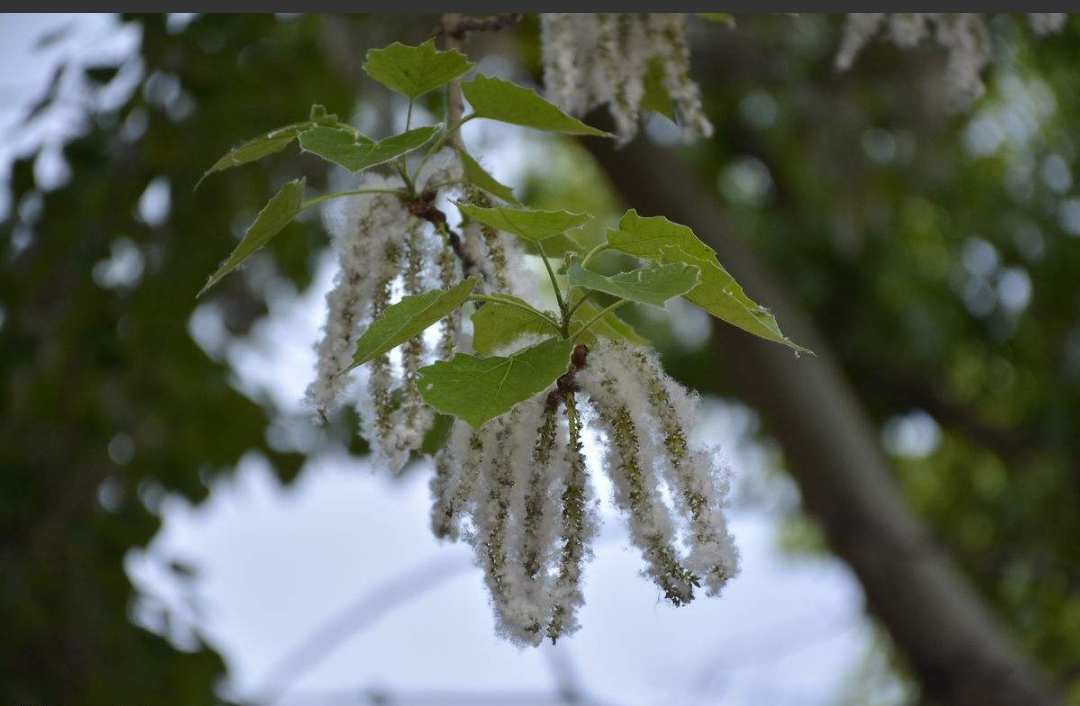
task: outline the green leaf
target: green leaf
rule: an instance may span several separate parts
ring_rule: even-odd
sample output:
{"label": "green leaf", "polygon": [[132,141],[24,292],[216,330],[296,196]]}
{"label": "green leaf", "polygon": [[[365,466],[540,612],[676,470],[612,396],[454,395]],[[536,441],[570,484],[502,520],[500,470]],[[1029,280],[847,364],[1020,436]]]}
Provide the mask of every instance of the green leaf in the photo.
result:
{"label": "green leaf", "polygon": [[209,169],[203,174],[195,185],[196,189],[210,174],[248,163],[277,152],[290,144],[301,132],[317,125],[334,126],[339,125],[337,116],[327,112],[324,106],[316,104],[311,107],[309,121],[293,124],[276,129],[241,144],[222,157]]}
{"label": "green leaf", "polygon": [[357,341],[351,369],[363,364],[406,342],[458,308],[468,299],[480,278],[474,276],[447,290],[436,290],[417,295],[405,296],[397,303],[387,308],[381,317],[372,323]]}
{"label": "green leaf", "polygon": [[326,112],[325,107],[319,104],[314,104],[311,108],[309,117],[309,121],[315,125],[332,126],[339,126],[339,121],[337,115]]}
{"label": "green leaf", "polygon": [[[617,341],[624,341],[637,345],[643,345],[649,342],[639,334],[613,311],[607,313],[591,326],[590,330],[577,337],[580,342],[590,345],[594,342],[597,336]],[[590,301],[586,301],[574,312],[572,329],[579,328],[594,319],[603,310],[600,306]]]}
{"label": "green leaf", "polygon": [[210,278],[198,295],[200,297],[223,277],[240,264],[249,256],[264,246],[292,220],[300,212],[305,186],[305,179],[301,178],[287,183],[273,196],[259,213],[241,241],[229,257]]}
{"label": "green leaf", "polygon": [[736,24],[733,14],[728,13],[694,13],[696,16],[708,21],[724,24],[731,28],[735,28]]}
{"label": "green leaf", "polygon": [[570,263],[566,274],[570,285],[590,289],[635,302],[663,308],[668,299],[685,294],[695,288],[699,283],[699,267],[680,263],[662,264],[653,262],[641,268],[611,276],[605,276],[590,270],[584,270],[575,259]]}
{"label": "green leaf", "polygon": [[563,211],[548,211],[507,208],[485,208],[459,202],[455,202],[461,213],[469,218],[480,222],[502,231],[513,234],[532,242],[538,242],[584,224],[591,220],[593,216]]}
{"label": "green leaf", "polygon": [[480,75],[469,82],[462,84],[463,93],[477,116],[517,125],[543,130],[568,134],[610,137],[610,133],[596,129],[568,115],[538,95],[535,91],[504,80]]}
{"label": "green leaf", "polygon": [[699,240],[689,227],[674,223],[663,217],[640,217],[635,210],[630,210],[621,219],[618,230],[608,230],[608,242],[613,248],[637,257],[670,263],[680,262],[700,268],[700,284],[685,295],[685,298],[714,316],[757,336],[787,345],[798,351],[811,352],[787,339],[781,332],[775,318],[763,307],[752,301],[729,273],[717,261],[715,251]]}
{"label": "green leaf", "polygon": [[429,126],[414,129],[376,142],[348,128],[315,127],[300,133],[300,146],[306,152],[310,152],[355,172],[390,161],[423,145],[439,132],[439,127]]}
{"label": "green leaf", "polygon": [[664,85],[664,79],[665,71],[663,63],[659,58],[654,58],[649,61],[643,81],[643,96],[640,104],[641,108],[655,112],[666,117],[672,121],[676,121],[676,114],[675,105]]}
{"label": "green leaf", "polygon": [[491,194],[505,201],[516,205],[520,205],[511,188],[499,182],[490,174],[469,154],[462,148],[459,152],[465,177],[472,184],[478,188]]}
{"label": "green leaf", "polygon": [[[478,308],[471,318],[473,325],[473,347],[480,353],[487,355],[495,350],[512,343],[522,336],[527,334],[556,335],[560,333],[558,325],[542,312],[534,310],[530,312],[512,304],[488,301],[482,306]],[[523,300],[509,295],[497,294],[495,298],[508,302],[512,302],[532,308]]]}
{"label": "green leaf", "polygon": [[448,441],[454,418],[450,415],[440,413],[436,413],[432,424],[425,434],[419,450],[421,454],[432,456],[436,455]]}
{"label": "green leaf", "polygon": [[255,161],[283,149],[296,139],[300,132],[311,126],[310,122],[298,123],[273,130],[239,145],[218,160],[202,175],[197,183],[195,189],[211,174]]}
{"label": "green leaf", "polygon": [[412,46],[396,43],[384,48],[369,50],[363,68],[371,77],[385,86],[413,100],[446,84],[470,70],[474,64],[458,51],[436,51],[434,39],[430,39],[419,46]]}
{"label": "green leaf", "polygon": [[420,369],[419,389],[425,401],[436,410],[461,418],[476,429],[491,419],[507,412],[515,406],[548,388],[559,377],[567,372],[569,359],[575,343],[567,339],[552,338],[506,357],[478,357],[459,353],[449,361],[440,361]]}

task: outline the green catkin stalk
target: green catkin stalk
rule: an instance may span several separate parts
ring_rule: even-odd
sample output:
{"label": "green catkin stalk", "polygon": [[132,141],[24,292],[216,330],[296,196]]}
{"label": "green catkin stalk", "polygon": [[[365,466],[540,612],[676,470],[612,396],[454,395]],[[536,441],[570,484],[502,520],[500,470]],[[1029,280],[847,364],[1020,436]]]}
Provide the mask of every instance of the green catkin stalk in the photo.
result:
{"label": "green catkin stalk", "polygon": [[548,471],[556,444],[558,429],[558,420],[555,408],[548,407],[545,411],[541,426],[538,430],[533,453],[533,460],[525,502],[524,524],[525,528],[524,539],[521,554],[526,575],[531,581],[536,581],[544,567],[543,561],[545,549],[542,545],[540,531],[544,522],[550,483]]}
{"label": "green catkin stalk", "polygon": [[[609,428],[609,442],[615,455],[610,471],[622,477],[616,479],[616,486],[624,489],[616,494],[616,500],[631,516],[631,532],[640,533],[640,541],[647,567],[646,571],[663,592],[666,598],[678,607],[693,601],[694,590],[700,583],[700,579],[682,565],[676,550],[656,526],[655,514],[664,504],[655,496],[655,490],[647,486],[638,451],[638,431],[628,408],[618,403],[610,405],[601,405],[597,412],[605,418]],[[603,383],[612,399],[617,399],[613,380],[608,380]]]}
{"label": "green catkin stalk", "polygon": [[510,611],[509,604],[513,597],[508,575],[508,554],[507,537],[510,514],[510,500],[514,482],[512,437],[515,424],[521,420],[515,409],[504,417],[488,423],[497,427],[493,430],[483,430],[485,459],[481,469],[481,496],[476,518],[478,532],[476,548],[502,629],[513,623],[508,618]]}
{"label": "green catkin stalk", "polygon": [[[497,292],[506,292],[511,291],[508,275],[508,268],[506,252],[497,230],[486,224],[477,224],[486,249],[486,263],[490,269],[490,276],[494,281],[492,282]],[[469,202],[480,207],[489,208],[495,205],[487,194],[474,187],[470,186],[467,193]]]}
{"label": "green catkin stalk", "polygon": [[[375,431],[376,439],[381,440],[388,438],[392,425],[393,401],[391,391],[391,385],[393,377],[389,354],[383,354],[372,361],[369,382],[369,392],[375,411]],[[383,271],[387,273],[376,285],[375,294],[372,305],[372,320],[378,320],[390,304],[392,295],[393,284],[398,272],[398,263],[401,253],[400,249],[394,242],[386,245],[385,254],[387,266]]]}
{"label": "green catkin stalk", "polygon": [[[470,430],[466,423],[458,421],[451,433],[451,438],[436,459],[436,473],[432,483],[434,502],[432,509],[432,528],[436,537],[456,540],[460,534],[460,516],[469,504],[477,487],[484,450],[481,435]],[[464,435],[463,441],[464,449],[459,449],[454,437],[459,434]]]}
{"label": "green catkin stalk", "polygon": [[[692,461],[690,448],[687,437],[672,399],[659,376],[643,352],[634,351],[632,355],[642,379],[646,381],[654,415],[659,420],[664,444],[672,472],[670,481],[689,513],[692,545],[699,547],[718,544],[724,541],[713,519],[710,497],[715,497],[716,493],[699,485],[707,480],[697,476],[689,466]],[[729,577],[724,566],[714,566],[709,569],[715,584],[720,585]]]}
{"label": "green catkin stalk", "polygon": [[[439,257],[440,287],[444,290],[450,289],[458,280],[458,262],[448,236],[443,232],[443,248]],[[443,319],[443,324],[438,351],[440,359],[449,360],[454,354],[459,330],[461,326],[461,316],[460,309]]]}
{"label": "green catkin stalk", "polygon": [[[414,428],[418,425],[420,416],[424,409],[424,403],[418,387],[419,369],[422,365],[425,349],[424,337],[421,333],[406,342],[402,348],[403,386],[404,400],[402,404],[405,424],[410,428]],[[418,295],[424,292],[423,278],[424,266],[422,244],[423,233],[420,221],[412,216],[409,221],[408,256],[404,279],[404,290],[406,295]]]}
{"label": "green catkin stalk", "polygon": [[534,608],[536,617],[527,621],[523,631],[541,638],[545,610],[542,606],[551,588],[547,568],[553,550],[555,513],[556,505],[552,496],[554,476],[558,473],[552,463],[558,439],[559,423],[556,408],[545,405],[532,450],[531,461],[521,503],[514,511],[521,528],[517,535],[516,555],[520,562],[524,596]]}
{"label": "green catkin stalk", "polygon": [[666,55],[663,62],[665,72],[663,81],[666,90],[675,103],[686,126],[702,137],[712,137],[713,127],[704,114],[701,101],[700,89],[690,76],[690,52],[687,44],[685,22],[681,15],[659,13],[650,15],[647,24],[648,40],[666,48]]}
{"label": "green catkin stalk", "polygon": [[569,465],[562,495],[562,547],[559,561],[558,576],[551,618],[546,634],[554,644],[559,637],[576,629],[576,608],[584,602],[581,587],[581,576],[587,553],[587,541],[595,529],[589,515],[588,502],[588,481],[581,437],[582,423],[574,392],[570,391],[563,394],[563,404],[567,420]]}

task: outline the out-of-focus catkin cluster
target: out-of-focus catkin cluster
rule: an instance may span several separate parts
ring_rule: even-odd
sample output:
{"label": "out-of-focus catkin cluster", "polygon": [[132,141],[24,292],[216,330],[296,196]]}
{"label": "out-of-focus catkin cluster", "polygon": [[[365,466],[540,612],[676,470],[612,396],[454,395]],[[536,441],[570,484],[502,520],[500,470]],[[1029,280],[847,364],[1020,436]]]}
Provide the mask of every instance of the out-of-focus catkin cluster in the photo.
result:
{"label": "out-of-focus catkin cluster", "polygon": [[578,629],[576,613],[583,601],[582,572],[596,530],[598,514],[583,452],[583,428],[594,430],[604,449],[602,468],[613,484],[615,506],[627,516],[630,538],[642,553],[646,574],[675,606],[690,602],[700,587],[713,596],[738,570],[738,555],[724,517],[729,478],[714,452],[694,447],[687,438],[697,419],[697,399],[664,373],[651,351],[601,339],[590,349],[578,345],[569,371],[550,394],[538,396],[476,430],[460,420],[453,426],[449,441],[437,457],[432,522],[436,536],[468,540],[485,572],[500,631],[518,644],[537,644],[546,637],[553,641]]}
{"label": "out-of-focus catkin cluster", "polygon": [[685,15],[675,13],[628,13],[606,14],[571,13],[543,13],[541,17],[544,76],[548,99],[571,114],[580,116],[601,105],[607,104],[616,124],[619,142],[628,142],[636,133],[649,70],[660,71],[660,83],[671,99],[687,129],[703,137],[711,137],[714,129],[702,110],[700,89],[690,77],[689,50],[686,39]]}
{"label": "out-of-focus catkin cluster", "polygon": [[[437,359],[450,357],[462,347],[460,310],[439,324],[437,341],[418,334],[394,353],[380,356],[355,373],[348,373],[357,339],[386,308],[403,295],[417,295],[433,289],[448,289],[463,280],[464,258],[473,266],[482,261],[488,281],[506,281],[506,265],[518,256],[518,246],[503,234],[481,235],[466,232],[466,241],[475,243],[470,254],[463,243],[457,242],[457,253],[449,229],[439,229],[423,215],[446,184],[455,190],[462,181],[459,162],[448,149],[436,157],[421,173],[417,185],[422,199],[413,205],[392,191],[404,188],[401,179],[366,173],[358,188],[388,192],[354,195],[327,218],[339,264],[333,287],[327,295],[327,316],[318,350],[316,378],[307,388],[306,401],[323,417],[338,407],[358,375],[360,379],[357,408],[361,423],[360,434],[369,443],[376,465],[397,473],[420,447],[435,417],[416,388],[419,369]],[[470,199],[483,197],[480,193],[470,194],[457,190],[450,193]]]}
{"label": "out-of-focus catkin cluster", "polygon": [[[842,70],[849,69],[858,55],[867,44],[880,34],[901,48],[915,47],[931,35],[948,53],[947,75],[951,107],[964,108],[986,91],[980,75],[991,58],[990,34],[985,13],[849,13],[836,59],[837,66]],[[1041,35],[1060,31],[1067,17],[1066,13],[1029,13],[1028,18],[1033,31]]]}

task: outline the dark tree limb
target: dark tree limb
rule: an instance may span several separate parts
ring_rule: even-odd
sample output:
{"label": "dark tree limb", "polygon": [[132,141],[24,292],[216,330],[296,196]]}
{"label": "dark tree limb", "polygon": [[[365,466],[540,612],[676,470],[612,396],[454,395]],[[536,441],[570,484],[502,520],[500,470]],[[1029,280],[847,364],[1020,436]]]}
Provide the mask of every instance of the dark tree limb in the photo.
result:
{"label": "dark tree limb", "polygon": [[861,582],[871,607],[911,666],[928,700],[954,706],[1049,706],[1063,703],[1035,666],[1019,655],[1001,626],[943,550],[936,545],[901,497],[874,429],[845,376],[809,316],[772,279],[750,250],[726,228],[713,196],[676,156],[641,139],[618,151],[605,141],[589,140],[586,145],[630,205],[647,215],[663,215],[689,226],[717,252],[723,265],[743,284],[752,298],[770,307],[792,339],[816,351],[818,357],[796,359],[786,347],[763,341],[722,323],[713,328],[718,368],[717,387],[725,386],[757,410],[770,431],[782,443],[789,468],[801,490],[805,508],[821,523],[834,551],[852,567]]}

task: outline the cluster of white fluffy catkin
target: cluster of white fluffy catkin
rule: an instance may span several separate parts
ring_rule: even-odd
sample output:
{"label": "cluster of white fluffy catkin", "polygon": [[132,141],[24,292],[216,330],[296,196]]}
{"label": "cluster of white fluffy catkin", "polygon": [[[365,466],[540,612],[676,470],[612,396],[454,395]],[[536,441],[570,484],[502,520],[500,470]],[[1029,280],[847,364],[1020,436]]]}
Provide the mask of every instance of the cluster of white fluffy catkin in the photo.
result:
{"label": "cluster of white fluffy catkin", "polygon": [[[936,40],[948,53],[947,75],[953,107],[964,107],[982,95],[985,89],[980,74],[991,59],[990,35],[985,14],[979,13],[849,13],[836,60],[837,67],[847,70],[864,47],[880,33],[902,49],[914,47],[933,34]],[[1032,29],[1039,35],[1060,31],[1068,17],[1066,13],[1029,13],[1028,18]]]}
{"label": "cluster of white fluffy catkin", "polygon": [[601,105],[607,105],[616,123],[616,132],[623,143],[633,138],[637,131],[642,100],[645,95],[645,78],[654,60],[660,68],[662,85],[674,103],[682,121],[689,131],[704,137],[712,136],[713,127],[703,113],[700,90],[689,74],[689,51],[686,39],[685,15],[675,13],[628,13],[606,14],[571,13],[542,13],[541,18],[544,80],[548,98],[571,114],[580,116]]}
{"label": "cluster of white fluffy catkin", "polygon": [[577,610],[583,603],[582,572],[597,525],[596,503],[581,445],[584,424],[597,432],[604,446],[603,469],[613,482],[615,505],[627,516],[631,540],[643,555],[646,574],[675,606],[690,602],[702,585],[710,596],[718,593],[738,569],[738,555],[724,517],[729,478],[714,452],[692,447],[687,437],[697,419],[697,399],[663,372],[651,352],[610,341],[600,341],[589,351],[578,350],[584,359],[573,373],[574,383],[532,399],[476,430],[460,420],[454,424],[448,443],[436,458],[432,523],[436,536],[469,541],[486,576],[500,632],[518,644],[537,644],[546,637],[553,641],[578,629]]}
{"label": "cluster of white fluffy catkin", "polygon": [[[339,266],[332,289],[327,295],[327,315],[322,338],[317,345],[316,379],[307,388],[306,401],[323,417],[338,407],[356,378],[360,378],[357,406],[361,436],[369,442],[375,465],[397,473],[420,447],[434,417],[418,392],[418,369],[437,358],[446,359],[462,347],[460,312],[444,320],[437,343],[418,335],[401,347],[399,356],[383,355],[352,373],[346,373],[351,365],[357,340],[385,309],[400,297],[451,287],[462,280],[463,268],[444,234],[437,233],[431,224],[412,214],[407,203],[394,193],[357,194],[343,201],[340,211],[327,215]],[[449,149],[432,159],[417,179],[420,192],[429,185],[456,184],[462,182],[457,158]],[[485,273],[492,281],[506,281],[506,263],[517,257],[515,246],[503,237],[492,243],[479,242],[476,258],[497,264],[486,268]],[[363,190],[402,190],[400,178],[367,173],[357,188]]]}

